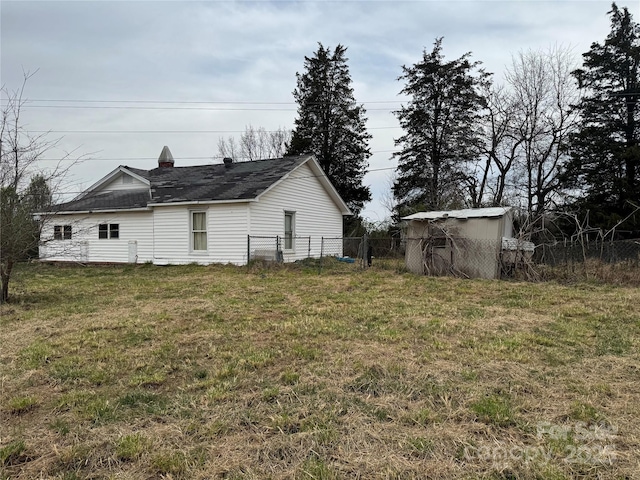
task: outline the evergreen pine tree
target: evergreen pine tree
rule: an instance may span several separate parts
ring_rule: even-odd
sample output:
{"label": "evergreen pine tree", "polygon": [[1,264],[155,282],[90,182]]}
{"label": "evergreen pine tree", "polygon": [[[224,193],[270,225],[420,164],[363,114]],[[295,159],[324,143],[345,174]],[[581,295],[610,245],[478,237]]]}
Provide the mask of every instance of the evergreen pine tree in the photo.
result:
{"label": "evergreen pine tree", "polygon": [[[619,9],[614,2],[609,13],[611,20],[611,30],[603,44],[594,42],[589,51],[583,54],[583,67],[573,72],[580,88],[584,93],[577,107],[581,117],[579,132],[573,136],[571,145],[572,157],[567,176],[568,183],[583,194],[576,203],[583,212],[589,211],[589,220],[592,227],[610,228],[633,212],[634,206],[640,199],[640,26],[634,22],[627,8]],[[640,234],[640,214],[625,223],[622,229],[635,231],[635,235]]]}
{"label": "evergreen pine tree", "polygon": [[295,155],[305,153],[313,153],[326,174],[356,217],[371,197],[369,188],[363,185],[363,180],[371,153],[367,143],[371,136],[367,133],[365,124],[366,120],[364,106],[356,104],[354,97],[346,55],[346,47],[339,45],[332,51],[320,44],[313,57],[305,57],[305,70],[303,74],[297,73],[297,88],[292,92],[298,105],[298,114],[287,155]]}
{"label": "evergreen pine tree", "polygon": [[477,158],[480,144],[479,119],[485,101],[479,90],[488,83],[488,75],[480,69],[474,76],[474,71],[479,64],[470,62],[468,53],[453,61],[445,61],[442,51],[442,38],[438,38],[431,52],[424,51],[422,60],[411,67],[403,66],[403,75],[398,78],[406,82],[400,93],[410,96],[408,103],[395,113],[405,134],[394,141],[402,149],[394,155],[399,161],[393,192],[397,202],[397,214],[401,216],[420,210],[435,210],[460,207],[465,203],[465,190],[472,176],[467,170],[467,165]]}

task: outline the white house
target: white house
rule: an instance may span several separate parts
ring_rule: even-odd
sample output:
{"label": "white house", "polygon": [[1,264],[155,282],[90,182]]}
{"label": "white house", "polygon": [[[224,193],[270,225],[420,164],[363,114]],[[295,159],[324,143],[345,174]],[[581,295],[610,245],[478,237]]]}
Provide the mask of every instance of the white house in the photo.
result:
{"label": "white house", "polygon": [[[343,237],[343,216],[351,213],[313,156],[305,155],[247,162],[235,162],[226,158],[224,163],[200,166],[176,167],[169,148],[164,146],[156,169],[145,170],[123,166],[118,167],[72,201],[56,206],[55,211],[42,215],[44,224],[39,259],[46,261],[176,264],[196,263],[200,264],[223,263],[244,264],[258,252],[251,251],[248,236],[279,237],[281,252],[277,252],[286,261],[320,255],[321,237]],[[275,242],[269,242],[269,248],[275,249]]]}
{"label": "white house", "polygon": [[512,273],[514,269],[520,268],[531,259],[534,249],[533,243],[519,239],[513,238],[513,217],[514,209],[510,207],[495,207],[442,211],[419,212],[403,218],[407,222],[405,262],[408,269],[416,273],[437,275],[450,274],[478,278],[494,279]]}

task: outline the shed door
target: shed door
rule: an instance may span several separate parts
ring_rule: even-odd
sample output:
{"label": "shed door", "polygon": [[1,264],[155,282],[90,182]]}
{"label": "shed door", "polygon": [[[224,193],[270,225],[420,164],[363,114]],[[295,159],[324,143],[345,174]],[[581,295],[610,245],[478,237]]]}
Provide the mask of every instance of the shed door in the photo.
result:
{"label": "shed door", "polygon": [[130,240],[128,243],[128,262],[131,263],[137,263],[137,241],[135,240]]}

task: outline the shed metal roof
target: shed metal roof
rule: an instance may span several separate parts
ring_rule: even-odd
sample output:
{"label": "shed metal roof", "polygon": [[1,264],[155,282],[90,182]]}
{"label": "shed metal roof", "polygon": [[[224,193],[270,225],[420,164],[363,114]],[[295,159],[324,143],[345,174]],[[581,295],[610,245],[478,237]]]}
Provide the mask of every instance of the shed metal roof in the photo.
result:
{"label": "shed metal roof", "polygon": [[401,218],[404,220],[433,220],[451,218],[459,219],[480,218],[497,218],[503,216],[513,208],[511,207],[490,207],[488,208],[462,209],[458,210],[438,211],[420,212]]}

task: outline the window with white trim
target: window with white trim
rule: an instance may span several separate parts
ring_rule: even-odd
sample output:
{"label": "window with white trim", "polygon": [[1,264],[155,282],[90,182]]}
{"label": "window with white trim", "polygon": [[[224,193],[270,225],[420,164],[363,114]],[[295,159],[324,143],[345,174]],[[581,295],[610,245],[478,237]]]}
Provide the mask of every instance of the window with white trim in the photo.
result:
{"label": "window with white trim", "polygon": [[191,211],[191,249],[195,252],[207,251],[207,221],[206,212],[202,211]]}
{"label": "window with white trim", "polygon": [[99,224],[98,229],[98,238],[101,239],[119,239],[119,224]]}
{"label": "window with white trim", "polygon": [[284,250],[294,250],[295,225],[295,212],[285,212],[284,217]]}
{"label": "window with white trim", "polygon": [[54,225],[54,240],[72,240],[72,225]]}

